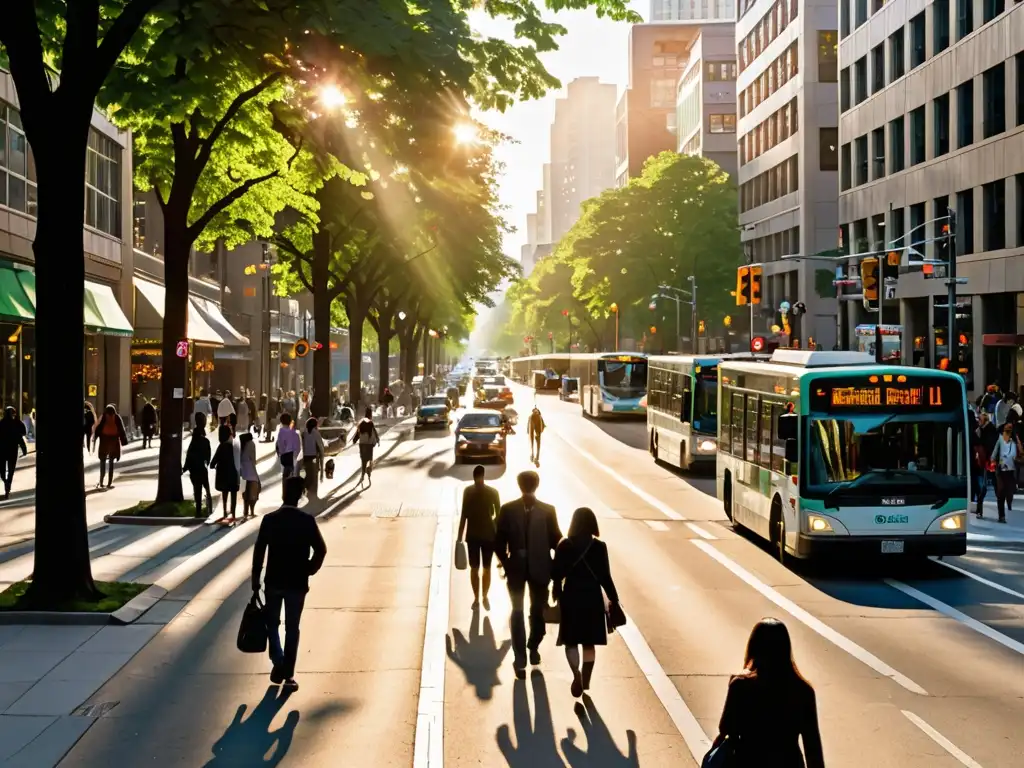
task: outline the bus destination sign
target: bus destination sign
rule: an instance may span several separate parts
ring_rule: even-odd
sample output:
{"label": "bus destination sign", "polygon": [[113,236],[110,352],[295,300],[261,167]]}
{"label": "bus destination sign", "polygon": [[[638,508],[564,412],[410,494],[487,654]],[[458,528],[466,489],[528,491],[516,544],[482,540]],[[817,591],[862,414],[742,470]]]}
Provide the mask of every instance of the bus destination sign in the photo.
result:
{"label": "bus destination sign", "polygon": [[867,410],[882,409],[909,410],[953,407],[958,402],[960,394],[954,382],[941,380],[902,382],[871,381],[852,382],[834,379],[811,383],[811,406],[816,410],[862,409]]}

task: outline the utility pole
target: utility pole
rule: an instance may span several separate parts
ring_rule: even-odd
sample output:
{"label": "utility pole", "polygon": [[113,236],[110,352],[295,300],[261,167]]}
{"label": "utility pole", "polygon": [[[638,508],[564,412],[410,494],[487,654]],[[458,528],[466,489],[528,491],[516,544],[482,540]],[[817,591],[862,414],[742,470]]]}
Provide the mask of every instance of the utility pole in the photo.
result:
{"label": "utility pole", "polygon": [[[948,330],[947,349],[950,366],[954,365],[954,351],[955,325],[957,307],[956,288],[958,283],[956,259],[957,255],[956,234],[956,212],[951,208],[947,208],[947,223],[944,227],[947,231],[947,243],[948,259],[947,273],[948,321]],[[959,345],[957,340],[957,351]]]}
{"label": "utility pole", "polygon": [[692,285],[691,294],[691,332],[692,350],[693,354],[698,354],[698,348],[697,289],[696,275],[692,275],[688,278]]}

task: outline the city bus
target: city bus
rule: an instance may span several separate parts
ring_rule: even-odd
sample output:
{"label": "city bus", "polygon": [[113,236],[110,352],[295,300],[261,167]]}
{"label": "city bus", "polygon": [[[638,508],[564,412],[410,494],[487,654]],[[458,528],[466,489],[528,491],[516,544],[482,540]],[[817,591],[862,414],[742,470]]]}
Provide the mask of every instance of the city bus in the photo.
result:
{"label": "city bus", "polygon": [[718,368],[720,356],[657,355],[648,357],[647,405],[646,409],[650,452],[655,460],[686,470],[698,465],[712,466],[715,462],[718,433]]}
{"label": "city bus", "polygon": [[719,407],[716,491],[730,520],[768,540],[781,561],[790,555],[801,558],[896,555],[963,555],[966,551],[966,518],[969,496],[966,396],[963,378],[953,372],[874,363],[873,356],[858,352],[778,350],[766,362],[722,361],[718,366]]}
{"label": "city bus", "polygon": [[536,355],[511,359],[510,363],[511,375],[514,380],[532,386],[534,371],[553,371],[559,379],[563,374],[568,373],[570,362],[574,355],[553,353],[544,355]]}
{"label": "city bus", "polygon": [[647,392],[647,357],[639,353],[590,353],[570,356],[569,375],[579,380],[579,394],[582,412],[586,415],[596,418],[612,415],[643,415],[646,409],[643,402]]}

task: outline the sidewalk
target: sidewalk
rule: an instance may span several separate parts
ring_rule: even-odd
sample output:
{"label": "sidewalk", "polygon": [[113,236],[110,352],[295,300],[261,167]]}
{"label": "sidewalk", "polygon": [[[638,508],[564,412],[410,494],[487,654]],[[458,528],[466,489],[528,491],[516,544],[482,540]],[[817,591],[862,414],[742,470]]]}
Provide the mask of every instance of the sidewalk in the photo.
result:
{"label": "sidewalk", "polygon": [[1019,508],[1014,510],[1007,510],[1006,515],[1007,523],[1003,524],[997,522],[997,510],[995,500],[987,497],[984,503],[984,519],[978,519],[973,513],[976,505],[972,503],[969,508],[971,512],[968,516],[968,543],[1024,543],[1024,498],[1014,499]]}

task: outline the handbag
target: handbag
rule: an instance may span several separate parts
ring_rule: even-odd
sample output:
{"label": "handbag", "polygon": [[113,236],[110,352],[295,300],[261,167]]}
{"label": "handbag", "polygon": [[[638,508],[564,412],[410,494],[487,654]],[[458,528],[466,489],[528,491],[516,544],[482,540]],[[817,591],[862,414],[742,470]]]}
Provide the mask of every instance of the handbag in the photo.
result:
{"label": "handbag", "polygon": [[456,543],[454,563],[457,570],[463,571],[467,569],[468,565],[468,548],[465,541],[458,541]]}
{"label": "handbag", "polygon": [[[617,628],[625,625],[627,621],[625,614],[619,602],[611,601],[604,589],[603,584],[601,587],[604,600],[607,632],[612,633]],[[587,562],[583,563],[600,586],[600,581]],[[581,556],[580,560],[584,560]]]}
{"label": "handbag", "polygon": [[268,642],[268,632],[266,624],[265,611],[258,594],[254,592],[250,601],[243,612],[237,638],[237,649],[244,653],[266,653]]}
{"label": "handbag", "polygon": [[736,745],[735,741],[727,736],[719,743],[713,744],[704,757],[701,764],[701,768],[735,768],[738,764]]}
{"label": "handbag", "polygon": [[[561,624],[561,607],[560,603],[549,603],[544,606],[543,615],[545,623],[550,624]],[[589,550],[592,543],[591,542],[570,569],[570,573],[582,561]]]}

